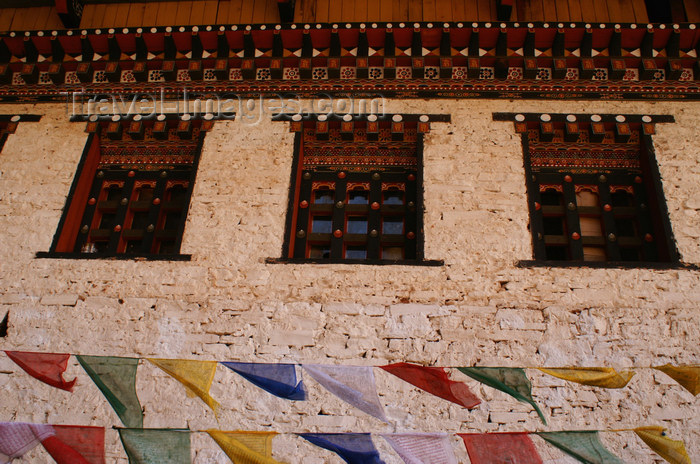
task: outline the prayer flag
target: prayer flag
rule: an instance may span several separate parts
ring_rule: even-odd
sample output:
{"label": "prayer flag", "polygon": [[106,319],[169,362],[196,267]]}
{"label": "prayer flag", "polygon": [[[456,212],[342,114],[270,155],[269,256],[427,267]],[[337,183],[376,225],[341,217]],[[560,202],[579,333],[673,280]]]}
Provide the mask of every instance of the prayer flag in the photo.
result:
{"label": "prayer flag", "polygon": [[213,438],[234,464],[281,464],[272,457],[272,438],[277,434],[273,432],[228,432],[216,430],[208,430],[207,433]]}
{"label": "prayer flag", "polygon": [[44,440],[41,443],[58,464],[105,464],[105,453],[104,449],[105,437],[105,429],[102,427],[82,426],[64,425],[52,425],[55,435]]}
{"label": "prayer flag", "polygon": [[14,422],[0,422],[0,464],[6,464],[13,460],[22,456],[33,449],[43,440],[54,435],[52,427],[48,425],[44,425]]}
{"label": "prayer flag", "polygon": [[222,364],[242,376],[255,385],[278,397],[290,400],[306,400],[306,393],[303,382],[301,378],[297,384],[296,367],[294,364],[276,364],[254,363],[232,362],[222,362]]}
{"label": "prayer flag", "polygon": [[172,429],[119,429],[120,438],[129,459],[129,464],[191,464],[190,440],[189,431]]}
{"label": "prayer flag", "polygon": [[313,444],[334,452],[349,464],[384,464],[379,455],[372,441],[370,434],[366,433],[328,434],[305,433],[298,436],[300,436]]}
{"label": "prayer flag", "polygon": [[486,385],[504,392],[512,396],[518,400],[532,405],[544,424],[547,424],[543,414],[533,399],[531,393],[531,384],[523,368],[505,368],[483,367],[460,367],[459,370],[470,377]]}
{"label": "prayer flag", "polygon": [[484,434],[458,434],[464,442],[471,462],[471,464],[500,464],[504,463],[515,464],[542,464],[542,461],[532,441],[527,433],[488,433]]}
{"label": "prayer flag", "polygon": [[392,447],[403,460],[407,464],[457,464],[448,436],[444,434],[414,433],[406,434],[385,434],[381,435]]}
{"label": "prayer flag", "polygon": [[128,427],[139,428],[143,427],[143,415],[140,403],[137,396],[135,386],[138,359],[134,358],[109,357],[105,356],[86,356],[76,355],[76,358],[106,398],[124,425]]}
{"label": "prayer flag", "polygon": [[607,388],[624,388],[634,375],[634,371],[625,371],[617,372],[614,368],[596,367],[591,367],[587,368],[581,367],[570,367],[566,368],[539,368],[539,370],[553,376],[569,381],[585,385]]}
{"label": "prayer flag", "polygon": [[383,421],[387,421],[377,394],[375,380],[372,367],[358,366],[337,366],[306,364],[302,366],[309,374],[315,380],[336,396],[363,411]]}
{"label": "prayer flag", "polygon": [[672,378],[692,394],[697,396],[700,392],[700,366],[672,366],[667,364],[667,365],[656,367],[653,368],[665,373]]}
{"label": "prayer flag", "polygon": [[653,450],[671,464],[692,464],[686,450],[683,441],[673,440],[667,437],[663,427],[653,426],[647,427],[639,427],[634,430],[637,435],[641,439]]}
{"label": "prayer flag", "polygon": [[200,397],[215,413],[218,407],[218,403],[208,394],[213,380],[218,362],[214,361],[183,360],[173,359],[162,359],[146,358],[151,362],[180,382],[184,385],[189,393]]}
{"label": "prayer flag", "polygon": [[69,381],[63,380],[63,374],[66,369],[70,354],[47,353],[24,352],[18,351],[5,351],[8,357],[26,372],[33,377],[51,386],[68,391],[72,391],[77,379]]}
{"label": "prayer flag", "polygon": [[560,432],[544,432],[536,433],[544,440],[585,464],[623,464],[623,462],[604,447],[599,438],[597,431],[564,431]]}
{"label": "prayer flag", "polygon": [[397,363],[385,366],[381,366],[382,369],[425,391],[448,401],[453,402],[469,409],[476,407],[481,402],[471,391],[467,385],[461,382],[457,382],[450,379],[444,369],[439,367],[426,367],[418,365],[406,363]]}

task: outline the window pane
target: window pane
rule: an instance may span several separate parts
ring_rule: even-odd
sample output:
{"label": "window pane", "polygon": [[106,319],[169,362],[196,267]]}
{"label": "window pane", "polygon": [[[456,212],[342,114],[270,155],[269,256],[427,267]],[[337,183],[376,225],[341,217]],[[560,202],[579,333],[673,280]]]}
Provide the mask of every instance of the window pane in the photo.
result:
{"label": "window pane", "polygon": [[114,225],[115,220],[116,218],[116,214],[110,213],[104,213],[100,219],[100,222],[98,228],[101,229],[111,229]]}
{"label": "window pane", "polygon": [[147,212],[136,212],[133,217],[131,229],[145,229],[148,225],[149,213]]}
{"label": "window pane", "polygon": [[367,255],[367,251],[365,247],[355,246],[349,246],[346,248],[345,257],[347,259],[366,259]]}
{"label": "window pane", "polygon": [[318,190],[314,191],[314,203],[319,204],[332,204],[334,201],[334,190],[324,189],[322,190]]}
{"label": "window pane", "polygon": [[382,233],[388,235],[399,235],[403,234],[403,218],[384,218],[382,226]]}
{"label": "window pane", "polygon": [[588,247],[583,247],[583,257],[584,261],[606,261],[607,257],[605,249],[602,247],[590,247],[586,246]]}
{"label": "window pane", "polygon": [[639,261],[639,250],[634,248],[620,248],[620,253],[622,262],[623,261]]}
{"label": "window pane", "polygon": [[150,187],[142,187],[139,191],[138,196],[139,197],[137,197],[139,201],[151,200],[153,198],[154,194],[154,189]]}
{"label": "window pane", "polygon": [[108,188],[106,200],[109,201],[119,200],[121,197],[121,193],[122,189],[121,187],[116,185],[113,185]]}
{"label": "window pane", "polygon": [[601,223],[600,218],[596,217],[581,217],[579,218],[581,233],[582,236],[602,236],[602,227]]}
{"label": "window pane", "polygon": [[611,194],[612,200],[612,205],[619,207],[626,207],[631,205],[631,196],[625,191],[619,190]]}
{"label": "window pane", "polygon": [[382,259],[393,260],[400,260],[404,258],[404,251],[402,247],[386,247],[382,249]]}
{"label": "window pane", "polygon": [[332,231],[332,218],[329,216],[314,216],[312,219],[312,227],[311,229],[312,233],[325,234],[330,234]]}
{"label": "window pane", "polygon": [[383,192],[383,203],[387,205],[400,205],[404,204],[404,196],[402,191],[396,190],[389,190]]}
{"label": "window pane", "polygon": [[168,191],[170,201],[177,202],[185,201],[187,197],[187,190],[184,186],[180,185],[176,185],[169,189],[169,193]]}
{"label": "window pane", "polygon": [[369,199],[369,192],[362,190],[353,190],[348,193],[348,204],[367,204]]}
{"label": "window pane", "polygon": [[563,204],[563,198],[562,194],[553,189],[547,189],[546,191],[541,193],[540,198],[542,205],[551,206],[557,206]]}
{"label": "window pane", "polygon": [[568,253],[566,247],[551,246],[545,247],[546,257],[547,260],[568,260]]}
{"label": "window pane", "polygon": [[309,258],[320,259],[326,259],[330,258],[330,247],[327,245],[311,245],[309,249]]}
{"label": "window pane", "polygon": [[632,237],[637,236],[636,225],[636,221],[631,218],[616,218],[615,223],[617,231],[618,236],[623,237]]}
{"label": "window pane", "polygon": [[543,217],[543,227],[545,235],[564,235],[564,231],[563,218],[559,217]]}
{"label": "window pane", "polygon": [[349,234],[367,234],[368,222],[366,217],[349,217],[347,221],[347,228],[346,232]]}
{"label": "window pane", "polygon": [[598,206],[599,202],[597,193],[587,190],[582,190],[576,193],[576,202],[578,206]]}

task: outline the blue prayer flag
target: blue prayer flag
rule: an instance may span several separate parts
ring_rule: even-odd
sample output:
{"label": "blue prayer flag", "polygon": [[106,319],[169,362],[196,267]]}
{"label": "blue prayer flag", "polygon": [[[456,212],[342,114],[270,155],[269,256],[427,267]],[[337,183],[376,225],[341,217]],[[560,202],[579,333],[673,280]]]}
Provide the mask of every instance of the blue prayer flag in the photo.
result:
{"label": "blue prayer flag", "polygon": [[306,400],[306,393],[302,380],[297,381],[295,366],[294,364],[276,364],[254,363],[232,362],[222,362],[222,364],[242,376],[255,385],[278,397],[290,400]]}
{"label": "blue prayer flag", "polygon": [[324,434],[308,433],[298,435],[316,445],[336,453],[349,464],[386,464],[380,458],[369,433],[354,433],[336,434],[330,433]]}

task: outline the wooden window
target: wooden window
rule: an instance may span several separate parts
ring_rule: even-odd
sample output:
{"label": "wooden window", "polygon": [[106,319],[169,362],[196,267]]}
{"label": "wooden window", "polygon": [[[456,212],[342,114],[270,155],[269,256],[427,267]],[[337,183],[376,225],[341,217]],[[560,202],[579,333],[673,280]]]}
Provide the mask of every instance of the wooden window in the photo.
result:
{"label": "wooden window", "polygon": [[423,253],[421,177],[422,134],[429,130],[429,117],[389,116],[384,117],[350,118],[321,117],[292,121],[292,130],[297,132],[296,152],[284,253],[285,258],[317,262],[415,262],[422,261]]}
{"label": "wooden window", "polygon": [[633,263],[678,261],[651,141],[654,125],[650,116],[530,115],[496,115],[496,119],[514,118],[517,131],[522,134],[530,205],[530,221],[535,259],[545,261],[619,262]]}
{"label": "wooden window", "polygon": [[65,255],[69,257],[152,256],[174,256],[179,254],[191,194],[205,130],[211,128],[211,121],[196,120],[185,114],[182,118],[160,116],[156,119],[146,120],[137,115],[133,118],[93,119],[88,123],[87,130],[90,134],[61,222],[49,255]]}

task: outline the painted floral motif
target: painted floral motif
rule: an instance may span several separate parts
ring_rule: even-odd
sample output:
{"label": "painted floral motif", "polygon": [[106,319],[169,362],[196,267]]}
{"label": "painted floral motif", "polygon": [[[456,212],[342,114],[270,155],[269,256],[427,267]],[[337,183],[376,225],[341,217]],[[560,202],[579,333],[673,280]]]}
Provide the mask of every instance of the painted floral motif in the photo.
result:
{"label": "painted floral motif", "polygon": [[565,77],[566,80],[578,80],[579,78],[579,70],[576,68],[567,68],[566,74]]}
{"label": "painted floral motif", "polygon": [[340,71],[340,78],[343,79],[355,79],[356,77],[356,68],[354,67],[345,66],[341,66]]}
{"label": "painted floral motif", "polygon": [[242,80],[242,74],[240,69],[238,68],[231,68],[229,72],[229,80]]}
{"label": "painted floral motif", "polygon": [[493,67],[481,67],[480,70],[479,79],[494,79],[495,74],[494,69]]}
{"label": "painted floral motif", "polygon": [[467,67],[463,67],[459,66],[461,67],[453,67],[452,70],[452,79],[466,79],[467,75]]}
{"label": "painted floral motif", "polygon": [[536,80],[551,80],[552,77],[550,68],[537,68]]}
{"label": "painted floral motif", "polygon": [[434,80],[439,78],[439,68],[435,66],[426,66],[424,69],[424,78]]}
{"label": "painted floral motif", "polygon": [[379,67],[370,67],[368,73],[369,78],[372,79],[382,79],[384,74],[383,73],[383,68]]}
{"label": "painted floral motif", "polygon": [[203,70],[203,80],[206,81],[217,81],[216,70],[212,68],[208,68]]}
{"label": "painted floral motif", "polygon": [[595,68],[592,76],[592,80],[608,80],[608,69],[606,68]]}
{"label": "painted floral motif", "polygon": [[163,74],[161,70],[150,70],[148,74],[148,81],[151,82],[164,82],[165,80]]}
{"label": "painted floral motif", "polygon": [[314,67],[312,71],[312,78],[318,80],[323,80],[328,79],[328,72],[326,67]]}
{"label": "painted floral motif", "polygon": [[639,79],[639,70],[634,68],[627,68],[624,75],[623,76],[623,81],[638,81]]}
{"label": "painted floral motif", "polygon": [[186,82],[191,81],[191,77],[188,70],[184,69],[180,69],[177,73],[177,81],[180,82]]}
{"label": "painted floral motif", "polygon": [[104,83],[108,82],[105,71],[95,71],[93,77],[93,83]]}
{"label": "painted floral motif", "polygon": [[283,73],[283,79],[288,80],[296,80],[300,79],[300,75],[299,68],[284,68]]}
{"label": "painted floral motif", "polygon": [[523,69],[519,67],[509,67],[508,72],[507,79],[520,80],[523,78]]}
{"label": "painted floral motif", "polygon": [[408,67],[396,67],[396,78],[399,79],[411,79],[412,77],[412,68]]}
{"label": "painted floral motif", "polygon": [[271,73],[269,68],[258,68],[256,71],[256,80],[270,80],[271,78]]}

